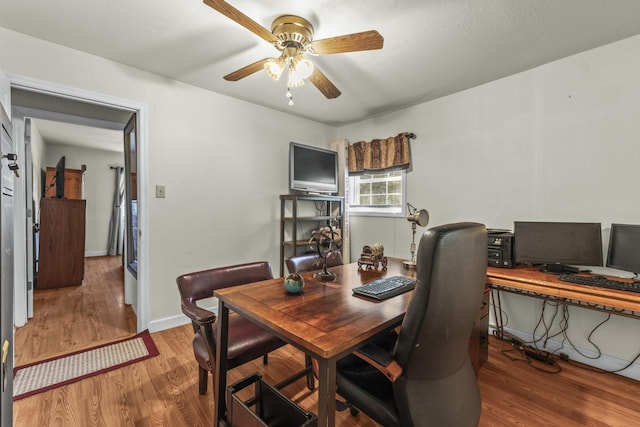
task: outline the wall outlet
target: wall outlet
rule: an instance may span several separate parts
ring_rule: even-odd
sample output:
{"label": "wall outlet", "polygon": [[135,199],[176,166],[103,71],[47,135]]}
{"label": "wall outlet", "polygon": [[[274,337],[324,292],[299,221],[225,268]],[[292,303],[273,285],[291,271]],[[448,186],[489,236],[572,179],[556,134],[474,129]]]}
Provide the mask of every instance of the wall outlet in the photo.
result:
{"label": "wall outlet", "polygon": [[156,185],[156,198],[165,198],[165,186],[161,185]]}

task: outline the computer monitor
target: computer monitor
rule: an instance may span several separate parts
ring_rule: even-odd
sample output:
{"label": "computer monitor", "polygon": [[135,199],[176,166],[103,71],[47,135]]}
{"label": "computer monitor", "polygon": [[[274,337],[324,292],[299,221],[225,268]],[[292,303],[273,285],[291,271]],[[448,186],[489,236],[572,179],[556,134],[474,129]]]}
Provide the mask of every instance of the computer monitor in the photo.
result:
{"label": "computer monitor", "polygon": [[612,224],[611,228],[606,266],[631,272],[637,275],[640,274],[640,225],[620,224]]}
{"label": "computer monitor", "polygon": [[537,265],[549,264],[603,266],[601,223],[516,221],[514,222],[515,258],[516,263]]}

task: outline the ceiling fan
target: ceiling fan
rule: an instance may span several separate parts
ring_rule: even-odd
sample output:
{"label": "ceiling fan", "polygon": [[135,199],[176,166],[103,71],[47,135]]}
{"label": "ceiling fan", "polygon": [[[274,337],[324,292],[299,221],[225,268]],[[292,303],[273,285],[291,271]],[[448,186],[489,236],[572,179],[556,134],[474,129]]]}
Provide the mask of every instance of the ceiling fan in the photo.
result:
{"label": "ceiling fan", "polygon": [[224,76],[224,80],[237,81],[263,69],[276,81],[284,71],[288,71],[288,91],[289,105],[293,105],[290,88],[304,84],[304,79],[308,79],[325,97],[330,99],[338,97],[341,93],[337,88],[305,55],[307,53],[314,56],[359,51],[379,49],[383,47],[383,38],[377,31],[373,30],[317,40],[313,40],[313,27],[310,22],[301,17],[293,15],[284,15],[273,20],[271,32],[223,0],[204,0],[205,4],[246,28],[271,44],[281,53],[279,57],[262,59]]}

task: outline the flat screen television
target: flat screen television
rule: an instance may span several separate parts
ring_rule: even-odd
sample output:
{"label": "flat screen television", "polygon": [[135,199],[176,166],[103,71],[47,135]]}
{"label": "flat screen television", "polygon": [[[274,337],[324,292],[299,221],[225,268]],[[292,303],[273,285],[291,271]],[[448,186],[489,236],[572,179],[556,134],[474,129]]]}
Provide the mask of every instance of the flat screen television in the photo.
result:
{"label": "flat screen television", "polygon": [[62,156],[59,160],[56,165],[55,172],[55,198],[65,198],[65,167],[66,157]]}
{"label": "flat screen television", "polygon": [[620,224],[612,224],[611,228],[607,258],[607,267],[614,268],[631,272],[637,275],[640,274],[640,225]]}
{"label": "flat screen television", "polygon": [[515,257],[516,263],[520,263],[536,265],[547,265],[551,264],[570,265],[603,266],[601,223],[573,222],[538,222],[514,221]]}
{"label": "flat screen television", "polygon": [[290,190],[299,192],[325,194],[332,194],[338,192],[338,153],[334,151],[306,145],[294,142],[290,142],[289,151],[289,186]]}

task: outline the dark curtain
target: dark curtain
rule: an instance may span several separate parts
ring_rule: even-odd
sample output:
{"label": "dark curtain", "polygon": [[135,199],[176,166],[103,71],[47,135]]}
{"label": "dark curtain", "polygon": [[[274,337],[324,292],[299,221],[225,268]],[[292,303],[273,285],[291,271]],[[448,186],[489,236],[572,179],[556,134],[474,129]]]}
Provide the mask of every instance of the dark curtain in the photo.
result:
{"label": "dark curtain", "polygon": [[112,167],[115,172],[115,186],[112,211],[109,229],[108,256],[123,255],[124,243],[123,239],[124,233],[124,216],[123,203],[125,187],[124,178],[124,167]]}

